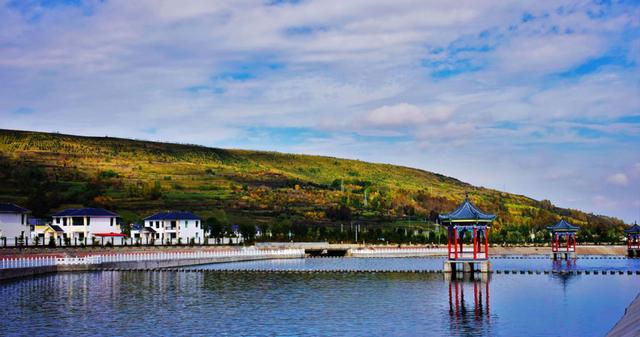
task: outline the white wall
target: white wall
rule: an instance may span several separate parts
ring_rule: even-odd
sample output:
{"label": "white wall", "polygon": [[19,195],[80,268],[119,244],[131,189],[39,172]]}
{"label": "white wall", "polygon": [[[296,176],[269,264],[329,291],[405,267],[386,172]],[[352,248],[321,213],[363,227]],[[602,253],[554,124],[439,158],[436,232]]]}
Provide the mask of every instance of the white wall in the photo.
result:
{"label": "white wall", "polygon": [[0,213],[0,237],[12,238],[19,237],[23,234],[26,238],[30,236],[30,227],[27,221],[27,214],[23,213]]}
{"label": "white wall", "polygon": [[[114,217],[84,217],[83,224],[82,226],[77,226],[73,225],[72,217],[67,217],[66,227],[64,224],[64,217],[54,217],[51,225],[56,225],[63,229],[64,233],[70,238],[78,237],[76,233],[85,233],[87,238],[90,239],[97,233],[121,233],[120,227],[117,223],[117,219]],[[59,223],[57,219],[61,219]]]}
{"label": "white wall", "polygon": [[188,243],[191,238],[195,238],[194,239],[196,243],[200,237],[200,240],[204,240],[204,232],[202,229],[202,225],[200,220],[179,220],[179,237],[182,238],[183,243]]}
{"label": "white wall", "polygon": [[[145,220],[145,227],[151,227],[158,233],[156,240],[162,240],[163,243],[170,238],[172,233],[177,234],[173,242],[176,243],[179,237],[183,243],[188,243],[192,237],[197,243],[199,237],[201,241],[204,240],[204,232],[202,228],[201,220],[151,220]],[[176,222],[175,230],[171,229],[171,223],[172,221]],[[158,221],[159,221],[159,228],[155,227]]]}

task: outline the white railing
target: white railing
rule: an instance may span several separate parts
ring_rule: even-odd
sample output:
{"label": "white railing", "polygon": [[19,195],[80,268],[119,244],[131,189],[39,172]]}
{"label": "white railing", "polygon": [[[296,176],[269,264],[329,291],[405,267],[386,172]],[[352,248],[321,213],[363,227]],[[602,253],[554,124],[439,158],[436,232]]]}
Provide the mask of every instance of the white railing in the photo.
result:
{"label": "white railing", "polygon": [[397,256],[420,255],[446,255],[448,249],[444,248],[366,248],[362,249],[356,249],[352,250],[352,256],[357,257],[364,257],[387,256]]}
{"label": "white railing", "polygon": [[139,261],[155,261],[178,260],[220,258],[245,258],[268,257],[278,258],[279,257],[304,257],[304,249],[257,250],[259,249],[243,249],[238,250],[199,251],[185,252],[134,253],[110,254],[93,255],[82,257],[48,257],[6,258],[0,259],[0,269],[28,268],[45,266],[66,265],[76,265]]}
{"label": "white railing", "polygon": [[30,268],[38,267],[51,266],[55,266],[57,263],[57,258],[55,257],[45,256],[47,257],[32,257],[10,258],[4,258],[0,259],[0,269]]}

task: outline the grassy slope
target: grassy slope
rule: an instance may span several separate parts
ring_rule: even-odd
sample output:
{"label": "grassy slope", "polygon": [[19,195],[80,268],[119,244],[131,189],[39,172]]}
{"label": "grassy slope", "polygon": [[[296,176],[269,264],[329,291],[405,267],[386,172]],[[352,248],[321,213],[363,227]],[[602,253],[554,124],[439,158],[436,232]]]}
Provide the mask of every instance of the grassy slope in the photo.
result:
{"label": "grassy slope", "polygon": [[[27,166],[42,167],[58,187],[60,202],[52,207],[59,208],[72,205],[82,199],[79,195],[89,181],[105,187],[100,198],[93,198],[94,203],[109,207],[129,217],[135,218],[162,209],[186,209],[196,211],[205,216],[220,214],[223,209],[233,221],[264,221],[273,222],[278,215],[285,214],[300,219],[327,221],[323,210],[341,203],[347,205],[359,215],[391,218],[411,214],[428,216],[431,211],[440,212],[450,210],[469,192],[473,201],[486,211],[498,214],[500,220],[497,226],[533,226],[539,228],[563,215],[580,225],[615,226],[619,227],[623,224],[617,219],[589,215],[579,211],[562,209],[526,197],[473,186],[452,178],[412,168],[319,156],[297,155],[257,151],[216,149],[207,147],[99,137],[85,137],[46,133],[0,130],[0,155],[4,161],[4,176],[0,181],[0,200],[10,200],[21,203],[28,202],[25,190],[16,179],[16,172]],[[148,190],[155,184],[160,184],[162,197],[155,200],[149,196]],[[369,196],[369,207],[362,205],[365,187]],[[344,181],[344,192],[340,192],[339,180]],[[114,171],[118,177],[109,177],[108,171]]]}

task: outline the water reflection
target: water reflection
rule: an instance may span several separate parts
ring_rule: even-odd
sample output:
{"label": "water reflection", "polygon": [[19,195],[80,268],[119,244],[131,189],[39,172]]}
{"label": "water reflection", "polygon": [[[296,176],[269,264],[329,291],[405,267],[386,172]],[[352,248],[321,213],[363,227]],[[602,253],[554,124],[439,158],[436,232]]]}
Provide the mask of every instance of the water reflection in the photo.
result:
{"label": "water reflection", "polygon": [[552,260],[552,270],[555,271],[574,271],[578,269],[577,263],[577,259],[573,258],[574,259],[560,260]]}
{"label": "water reflection", "polygon": [[445,281],[448,285],[449,314],[450,318],[451,331],[462,331],[485,330],[488,326],[491,317],[490,310],[490,276],[487,274],[478,273],[472,274],[445,275]]}

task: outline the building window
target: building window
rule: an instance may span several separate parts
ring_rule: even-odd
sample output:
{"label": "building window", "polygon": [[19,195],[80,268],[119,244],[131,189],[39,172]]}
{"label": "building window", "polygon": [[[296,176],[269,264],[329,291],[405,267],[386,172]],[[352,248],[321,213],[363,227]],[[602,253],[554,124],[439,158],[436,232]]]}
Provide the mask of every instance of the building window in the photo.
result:
{"label": "building window", "polygon": [[114,224],[114,218],[110,218],[110,226],[113,226]]}
{"label": "building window", "polygon": [[156,228],[159,229],[160,227],[160,222],[158,221],[156,221]]}
{"label": "building window", "polygon": [[24,225],[25,223],[25,214],[21,214],[21,224]]}
{"label": "building window", "polygon": [[63,218],[63,226],[67,226],[67,218]]}
{"label": "building window", "polygon": [[90,224],[90,222],[91,218],[89,217],[86,218],[87,224],[88,227]]}
{"label": "building window", "polygon": [[199,224],[199,222],[200,221],[196,220],[195,225],[196,228],[198,228]]}
{"label": "building window", "polygon": [[59,224],[60,224],[60,220],[62,220],[60,218],[56,218],[56,223]]}
{"label": "building window", "polygon": [[185,220],[185,229],[188,228],[188,220]]}

